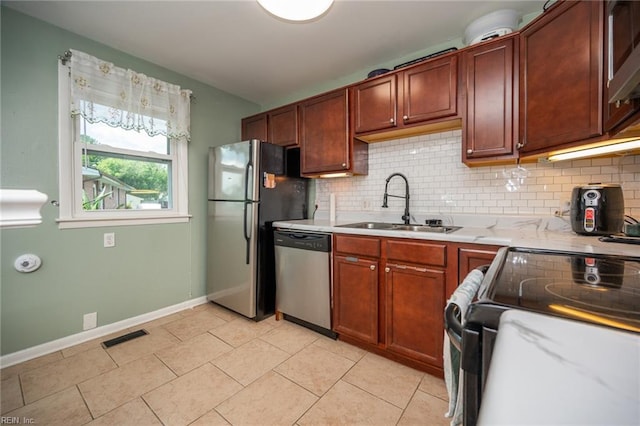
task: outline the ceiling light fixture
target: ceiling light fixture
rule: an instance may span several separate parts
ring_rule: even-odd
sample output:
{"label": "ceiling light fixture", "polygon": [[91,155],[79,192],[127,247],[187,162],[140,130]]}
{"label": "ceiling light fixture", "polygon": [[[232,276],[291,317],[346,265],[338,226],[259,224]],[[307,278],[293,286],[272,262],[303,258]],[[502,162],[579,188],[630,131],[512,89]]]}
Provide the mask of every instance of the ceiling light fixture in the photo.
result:
{"label": "ceiling light fixture", "polygon": [[295,21],[300,22],[312,20],[324,14],[332,5],[334,0],[257,0],[260,5],[268,12],[275,16],[288,21]]}
{"label": "ceiling light fixture", "polygon": [[640,139],[635,139],[613,144],[578,150],[553,154],[547,157],[547,161],[557,161],[577,159],[581,158],[598,156],[620,152],[637,150],[640,149]]}

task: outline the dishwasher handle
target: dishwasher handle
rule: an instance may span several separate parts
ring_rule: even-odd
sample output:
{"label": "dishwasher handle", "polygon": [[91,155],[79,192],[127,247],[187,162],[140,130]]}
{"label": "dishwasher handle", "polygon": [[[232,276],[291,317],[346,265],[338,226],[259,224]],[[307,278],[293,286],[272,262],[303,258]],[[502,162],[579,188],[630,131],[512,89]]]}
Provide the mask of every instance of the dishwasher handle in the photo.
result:
{"label": "dishwasher handle", "polygon": [[317,233],[295,232],[291,231],[287,232],[281,231],[274,231],[274,242],[275,246],[286,247],[297,249],[324,252],[331,252],[331,234],[321,233]]}

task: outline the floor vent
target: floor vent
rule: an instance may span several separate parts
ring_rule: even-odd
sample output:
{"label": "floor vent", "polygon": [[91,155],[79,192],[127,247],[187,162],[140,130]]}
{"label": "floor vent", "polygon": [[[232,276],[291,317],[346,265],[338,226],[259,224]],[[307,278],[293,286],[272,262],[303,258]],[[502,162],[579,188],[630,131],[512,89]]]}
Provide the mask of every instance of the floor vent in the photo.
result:
{"label": "floor vent", "polygon": [[102,343],[102,347],[105,349],[127,341],[143,336],[148,334],[148,332],[142,329],[108,340],[103,342]]}

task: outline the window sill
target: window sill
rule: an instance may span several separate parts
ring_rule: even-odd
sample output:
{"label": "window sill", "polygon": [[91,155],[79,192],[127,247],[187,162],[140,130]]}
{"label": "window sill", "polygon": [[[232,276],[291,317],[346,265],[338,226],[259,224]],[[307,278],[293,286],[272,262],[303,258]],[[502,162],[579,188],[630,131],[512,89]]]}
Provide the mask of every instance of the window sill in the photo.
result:
{"label": "window sill", "polygon": [[154,217],[134,218],[130,217],[116,218],[59,218],[56,220],[59,229],[66,229],[89,228],[97,227],[118,226],[149,225],[175,223],[185,223],[190,221],[191,215],[181,215],[169,216]]}

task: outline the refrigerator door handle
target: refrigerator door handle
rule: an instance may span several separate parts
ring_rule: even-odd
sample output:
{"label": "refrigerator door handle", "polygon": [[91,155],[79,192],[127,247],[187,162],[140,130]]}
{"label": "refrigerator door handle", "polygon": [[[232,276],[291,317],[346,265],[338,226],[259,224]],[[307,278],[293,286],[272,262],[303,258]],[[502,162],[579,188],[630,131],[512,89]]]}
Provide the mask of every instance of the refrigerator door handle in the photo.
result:
{"label": "refrigerator door handle", "polygon": [[252,234],[251,226],[248,226],[247,214],[248,206],[252,205],[251,201],[245,200],[243,204],[244,204],[243,213],[243,226],[244,236],[246,243],[246,264],[249,265],[250,263],[250,251],[251,247],[250,243]]}
{"label": "refrigerator door handle", "polygon": [[247,214],[248,206],[253,201],[249,199],[249,187],[250,177],[253,176],[253,141],[251,141],[249,149],[249,158],[247,164],[245,168],[245,180],[244,196],[243,219],[243,228],[244,236],[246,243],[246,264],[249,265],[250,263],[250,254],[251,246],[250,244],[252,231],[248,225]]}
{"label": "refrigerator door handle", "polygon": [[245,168],[245,179],[244,198],[245,202],[250,200],[249,195],[249,186],[250,176],[252,176],[253,170],[253,165],[250,159]]}

